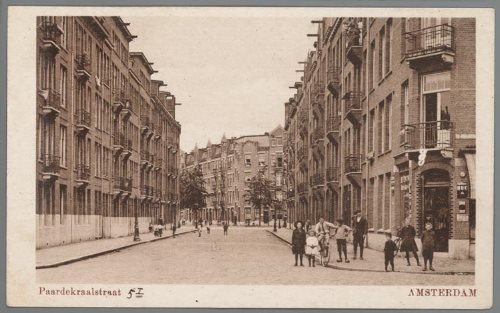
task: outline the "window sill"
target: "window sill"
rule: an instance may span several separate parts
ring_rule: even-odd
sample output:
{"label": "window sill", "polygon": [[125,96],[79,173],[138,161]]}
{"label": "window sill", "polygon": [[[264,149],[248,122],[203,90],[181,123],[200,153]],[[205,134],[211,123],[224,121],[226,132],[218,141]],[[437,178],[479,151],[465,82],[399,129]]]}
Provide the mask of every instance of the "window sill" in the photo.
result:
{"label": "window sill", "polygon": [[384,78],[385,79],[391,75],[392,73],[392,69],[390,69],[386,74]]}
{"label": "window sill", "polygon": [[379,158],[385,155],[390,153],[392,150],[390,149],[387,150],[381,153],[377,156]]}

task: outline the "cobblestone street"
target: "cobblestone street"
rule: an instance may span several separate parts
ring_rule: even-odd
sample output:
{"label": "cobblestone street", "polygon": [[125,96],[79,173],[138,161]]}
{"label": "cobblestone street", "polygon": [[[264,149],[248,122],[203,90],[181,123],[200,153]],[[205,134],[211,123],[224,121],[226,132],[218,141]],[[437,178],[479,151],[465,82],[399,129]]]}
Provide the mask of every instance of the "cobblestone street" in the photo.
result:
{"label": "cobblestone street", "polygon": [[54,268],[37,270],[37,283],[97,283],[190,284],[320,284],[381,285],[465,285],[474,284],[474,275],[428,275],[404,273],[386,273],[347,271],[321,267],[309,268],[304,258],[304,267],[294,267],[290,249],[285,243],[266,231],[266,228],[229,227],[229,236],[223,236],[222,227],[213,227],[210,235],[204,230],[201,237],[196,234],[186,234],[177,238],[148,243],[98,257]]}

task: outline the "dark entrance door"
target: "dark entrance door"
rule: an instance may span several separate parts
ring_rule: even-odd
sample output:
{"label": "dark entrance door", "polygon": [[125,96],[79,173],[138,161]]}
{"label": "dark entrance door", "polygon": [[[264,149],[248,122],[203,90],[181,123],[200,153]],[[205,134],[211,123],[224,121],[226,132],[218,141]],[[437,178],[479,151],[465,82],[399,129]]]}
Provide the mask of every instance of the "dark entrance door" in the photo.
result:
{"label": "dark entrance door", "polygon": [[431,221],[435,234],[435,244],[436,242],[435,251],[438,252],[448,252],[449,226],[449,187],[428,187],[424,189],[425,206],[424,209],[424,224]]}
{"label": "dark entrance door", "polygon": [[423,218],[422,229],[424,229],[425,223],[429,222],[432,223],[435,234],[435,252],[448,252],[449,229],[450,227],[450,207],[449,194],[450,190],[449,181],[449,176],[448,172],[441,170],[431,170],[424,173]]}

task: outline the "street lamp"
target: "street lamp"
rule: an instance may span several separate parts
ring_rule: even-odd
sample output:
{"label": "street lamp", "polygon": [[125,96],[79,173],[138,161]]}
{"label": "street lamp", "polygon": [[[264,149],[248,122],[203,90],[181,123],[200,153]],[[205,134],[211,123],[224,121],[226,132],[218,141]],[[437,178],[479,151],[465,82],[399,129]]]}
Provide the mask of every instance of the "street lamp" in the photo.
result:
{"label": "street lamp", "polygon": [[[278,222],[278,227],[280,230],[281,226],[281,217]],[[279,212],[280,213],[279,216],[281,215],[281,206]]]}
{"label": "street lamp", "polygon": [[277,232],[277,206],[278,200],[276,198],[276,190],[275,193],[275,198],[273,202],[274,212],[274,223],[273,232]]}
{"label": "street lamp", "polygon": [[137,195],[134,200],[134,215],[135,219],[134,224],[134,236],[133,241],[140,241],[139,230],[138,220],[137,211]]}

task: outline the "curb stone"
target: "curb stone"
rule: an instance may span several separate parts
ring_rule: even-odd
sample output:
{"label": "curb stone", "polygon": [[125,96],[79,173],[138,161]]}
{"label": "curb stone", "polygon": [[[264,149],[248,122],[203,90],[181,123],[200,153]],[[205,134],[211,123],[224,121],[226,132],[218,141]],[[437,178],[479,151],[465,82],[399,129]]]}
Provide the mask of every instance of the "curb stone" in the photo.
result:
{"label": "curb stone", "polygon": [[[109,249],[74,258],[54,263],[42,265],[38,265],[35,269],[42,269],[53,268],[69,264],[88,259],[119,251],[139,245],[153,242],[173,237],[170,235],[168,236],[160,237],[156,238],[146,241],[140,241],[131,243],[127,245]],[[197,230],[192,230],[176,234],[176,236],[185,235],[183,234],[193,233]]]}
{"label": "curb stone", "polygon": [[[475,272],[471,271],[463,271],[457,272],[453,271],[439,272],[411,272],[399,271],[395,271],[395,273],[413,274],[428,275],[458,275],[456,276],[464,275],[462,276],[469,275],[475,275]],[[339,270],[353,271],[366,272],[377,272],[386,273],[386,271],[384,270],[367,269],[351,268],[344,267],[333,265],[328,264],[326,267]],[[271,231],[267,230],[266,231],[282,241],[291,247],[291,242],[283,238]]]}

